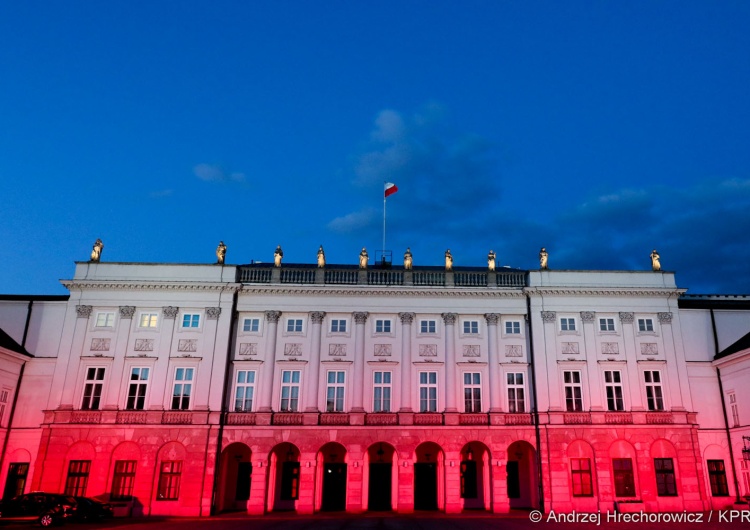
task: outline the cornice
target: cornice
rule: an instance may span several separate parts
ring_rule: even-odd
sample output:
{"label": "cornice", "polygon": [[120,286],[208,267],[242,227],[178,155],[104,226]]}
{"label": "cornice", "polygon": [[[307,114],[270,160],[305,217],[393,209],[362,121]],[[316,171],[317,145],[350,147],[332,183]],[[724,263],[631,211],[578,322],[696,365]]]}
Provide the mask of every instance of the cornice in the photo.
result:
{"label": "cornice", "polygon": [[520,289],[506,290],[456,288],[444,289],[390,287],[386,288],[380,287],[367,288],[356,286],[347,287],[317,286],[313,285],[305,286],[249,285],[245,284],[239,290],[240,294],[269,295],[344,296],[357,297],[368,296],[397,297],[463,297],[494,298],[524,298],[524,294]]}
{"label": "cornice", "polygon": [[677,298],[687,291],[686,289],[672,288],[636,288],[616,287],[612,288],[602,287],[587,287],[528,287],[523,289],[524,294],[531,297],[540,296],[603,296],[660,297]]}
{"label": "cornice", "polygon": [[155,291],[159,290],[178,291],[217,291],[236,292],[240,290],[242,284],[236,283],[214,283],[192,282],[159,282],[137,281],[98,281],[88,280],[84,281],[76,280],[61,280],[62,285],[71,291],[98,290],[141,291]]}

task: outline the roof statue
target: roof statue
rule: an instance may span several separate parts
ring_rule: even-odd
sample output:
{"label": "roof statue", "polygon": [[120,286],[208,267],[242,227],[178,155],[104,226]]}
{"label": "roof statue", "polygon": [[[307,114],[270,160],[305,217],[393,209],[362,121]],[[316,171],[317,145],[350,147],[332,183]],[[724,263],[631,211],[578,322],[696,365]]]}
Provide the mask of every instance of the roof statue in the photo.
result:
{"label": "roof statue", "polygon": [[94,244],[93,247],[90,258],[90,262],[99,262],[100,260],[102,251],[104,246],[102,240],[98,238]]}
{"label": "roof statue", "polygon": [[365,247],[363,247],[361,253],[360,251],[359,260],[359,268],[363,270],[367,269],[369,256]]}
{"label": "roof statue", "polygon": [[488,259],[488,270],[494,272],[496,269],[496,253],[492,250],[490,250],[488,254],[487,261]]}
{"label": "roof statue", "polygon": [[545,248],[543,247],[542,247],[539,253],[540,267],[541,270],[548,270],[548,254]]}
{"label": "roof statue", "polygon": [[278,267],[282,267],[281,266],[283,255],[283,251],[280,245],[278,245],[275,250],[274,253],[274,266],[278,268]]}
{"label": "roof statue", "polygon": [[324,250],[322,244],[319,248],[317,255],[317,264],[318,268],[324,268],[326,263]]}
{"label": "roof statue", "polygon": [[217,247],[216,252],[217,260],[217,264],[224,264],[226,255],[227,247],[223,242],[224,241],[220,241],[219,245]]}
{"label": "roof statue", "polygon": [[447,249],[445,253],[445,270],[448,271],[452,271],[453,265],[453,258],[451,254],[450,249]]}
{"label": "roof statue", "polygon": [[404,269],[407,270],[412,270],[413,260],[412,254],[409,246],[404,254]]}
{"label": "roof statue", "polygon": [[655,271],[661,271],[660,256],[656,249],[654,249],[650,255],[651,260],[652,264],[652,270]]}

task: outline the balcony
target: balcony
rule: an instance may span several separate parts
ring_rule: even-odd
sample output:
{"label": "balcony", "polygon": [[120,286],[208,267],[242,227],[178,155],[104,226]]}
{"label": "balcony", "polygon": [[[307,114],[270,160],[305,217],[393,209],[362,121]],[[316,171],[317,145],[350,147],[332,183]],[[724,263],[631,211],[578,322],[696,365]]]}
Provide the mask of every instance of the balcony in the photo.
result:
{"label": "balcony", "polygon": [[231,412],[225,414],[225,425],[248,425],[252,426],[256,424],[256,416],[254,413],[246,412]]}
{"label": "balcony", "polygon": [[162,415],[162,424],[193,424],[193,416],[192,412],[186,411],[165,411]]}
{"label": "balcony", "polygon": [[101,423],[102,413],[101,411],[73,411],[70,418],[70,423],[85,424],[97,424]]}
{"label": "balcony", "polygon": [[459,415],[459,425],[489,425],[489,418],[488,414],[480,413],[463,413]]}
{"label": "balcony", "polygon": [[380,413],[370,413],[366,414],[365,421],[365,425],[377,426],[398,425],[398,415],[395,413],[388,413],[382,412]]}
{"label": "balcony", "polygon": [[148,423],[148,413],[144,411],[117,411],[116,422],[118,424],[144,424]]}
{"label": "balcony", "polygon": [[503,414],[502,416],[505,425],[533,425],[533,416],[529,413],[509,413],[507,414]]}
{"label": "balcony", "polygon": [[290,412],[279,412],[273,414],[273,417],[272,421],[273,425],[303,425],[304,417],[302,413]]}
{"label": "balcony", "polygon": [[632,413],[628,412],[606,412],[604,415],[604,424],[614,424],[618,425],[623,424],[633,424],[633,418]]}
{"label": "balcony", "polygon": [[414,416],[414,425],[443,425],[443,417],[442,413],[415,413]]}
{"label": "balcony", "polygon": [[646,424],[674,424],[674,419],[673,414],[670,412],[647,412],[646,415]]}
{"label": "balcony", "polygon": [[564,415],[564,424],[592,424],[591,412],[565,412]]}
{"label": "balcony", "polygon": [[345,413],[321,413],[319,419],[320,425],[349,425],[350,421],[349,414]]}

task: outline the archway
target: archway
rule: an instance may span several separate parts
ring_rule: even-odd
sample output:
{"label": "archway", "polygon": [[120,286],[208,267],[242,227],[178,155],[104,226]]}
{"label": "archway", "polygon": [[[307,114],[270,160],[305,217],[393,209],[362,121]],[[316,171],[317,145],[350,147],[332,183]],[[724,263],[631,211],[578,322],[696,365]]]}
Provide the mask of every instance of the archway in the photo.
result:
{"label": "archway", "polygon": [[347,450],[340,444],[333,441],[322,446],[317,456],[317,469],[319,470],[318,489],[321,493],[319,509],[323,511],[344,511],[346,507],[347,469]]}
{"label": "archway", "polygon": [[491,479],[490,475],[491,471],[489,449],[481,442],[474,441],[466,444],[461,450],[460,477],[460,492],[464,509],[491,510],[490,502],[491,496],[490,489]]}
{"label": "archway", "polygon": [[395,449],[389,444],[380,442],[370,446],[367,451],[368,467],[368,503],[367,507],[369,511],[389,511],[393,509],[393,479],[395,475],[393,469]]}
{"label": "archway", "polygon": [[414,510],[436,510],[444,508],[443,498],[444,488],[444,454],[440,446],[433,442],[424,442],[416,448],[416,457],[414,467]]}
{"label": "archway", "polygon": [[296,504],[299,497],[300,475],[300,451],[295,445],[288,442],[284,442],[275,446],[271,452],[269,460],[270,475],[269,483],[273,485],[272,496],[269,491],[269,506],[272,511],[291,511],[296,510]]}
{"label": "archway", "polygon": [[534,508],[537,504],[537,483],[536,452],[532,445],[524,441],[515,441],[508,448],[508,458],[506,466],[507,478],[507,493],[511,508]]}
{"label": "archway", "polygon": [[246,510],[250,495],[252,472],[251,451],[249,447],[243,443],[236,442],[229,445],[222,451],[220,474],[222,480],[219,487],[217,507],[219,511],[227,511]]}

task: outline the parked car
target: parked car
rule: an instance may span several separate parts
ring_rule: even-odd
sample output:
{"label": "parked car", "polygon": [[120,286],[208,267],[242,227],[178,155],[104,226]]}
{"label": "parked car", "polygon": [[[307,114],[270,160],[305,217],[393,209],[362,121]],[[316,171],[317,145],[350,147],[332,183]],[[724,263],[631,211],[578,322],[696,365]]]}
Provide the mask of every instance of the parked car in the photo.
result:
{"label": "parked car", "polygon": [[77,501],[72,497],[63,495],[39,492],[20,495],[10,500],[0,502],[0,522],[36,522],[45,527],[63,523],[66,519],[74,517],[77,507]]}
{"label": "parked car", "polygon": [[96,499],[85,497],[78,497],[73,497],[78,504],[73,517],[76,521],[94,521],[113,517],[114,513],[111,504],[100,501]]}

